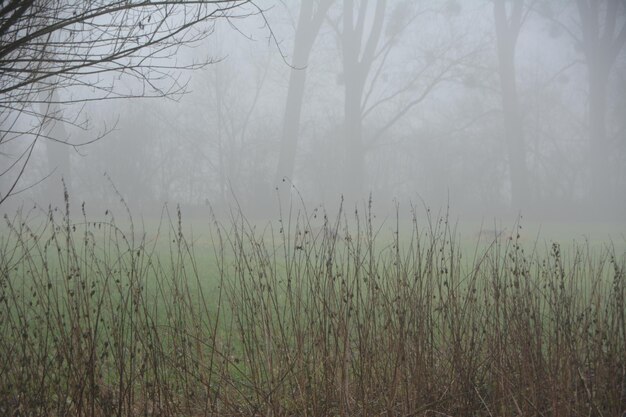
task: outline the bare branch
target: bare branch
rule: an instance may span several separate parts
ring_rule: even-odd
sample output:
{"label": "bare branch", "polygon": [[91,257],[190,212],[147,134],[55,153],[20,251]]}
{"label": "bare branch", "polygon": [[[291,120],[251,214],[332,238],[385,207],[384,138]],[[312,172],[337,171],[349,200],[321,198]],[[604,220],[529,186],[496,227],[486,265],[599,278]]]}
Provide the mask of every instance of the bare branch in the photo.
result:
{"label": "bare branch", "polygon": [[[39,107],[82,105],[92,101],[139,97],[177,97],[186,92],[187,80],[179,78],[181,70],[194,70],[213,63],[212,59],[188,63],[176,59],[182,46],[192,47],[212,34],[215,22],[221,19],[236,27],[234,20],[251,16],[263,16],[263,10],[252,0],[49,0],[12,1],[0,3],[0,129],[0,147],[30,139],[30,145],[23,148],[21,156],[8,162],[9,170],[1,172],[0,176],[11,176],[13,180],[8,192],[1,192],[0,205],[14,192],[30,158],[34,144],[42,140],[77,146],[82,146],[100,139],[102,134],[77,144],[71,143],[67,137],[55,137],[47,131],[25,127],[34,123],[62,123],[86,129],[86,124],[78,122],[78,117],[42,113]],[[118,81],[122,77],[138,81],[135,87],[121,86]],[[62,97],[51,99],[53,91],[62,92]],[[1,158],[9,158],[10,154],[0,149]],[[270,29],[270,39],[279,45]]]}

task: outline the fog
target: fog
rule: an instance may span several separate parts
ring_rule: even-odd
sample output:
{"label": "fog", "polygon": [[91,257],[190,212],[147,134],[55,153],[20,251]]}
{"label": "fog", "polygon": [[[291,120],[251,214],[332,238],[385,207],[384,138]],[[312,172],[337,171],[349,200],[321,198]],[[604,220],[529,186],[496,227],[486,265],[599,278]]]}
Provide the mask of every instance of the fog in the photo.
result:
{"label": "fog", "polygon": [[[123,72],[108,75],[123,99],[89,100],[100,96],[88,88],[59,88],[50,104],[61,116],[49,129],[51,137],[63,137],[70,144],[93,142],[77,147],[51,140],[39,140],[23,173],[14,165],[24,145],[18,140],[2,143],[0,186],[4,197],[13,179],[22,174],[14,194],[0,206],[4,212],[24,206],[63,205],[63,181],[72,205],[97,214],[124,201],[136,216],[158,216],[165,204],[191,216],[238,207],[252,218],[276,218],[280,205],[365,207],[371,199],[377,213],[392,213],[397,204],[449,209],[463,220],[515,219],[518,214],[534,221],[609,221],[624,225],[626,217],[626,9],[620,0],[601,1],[584,7],[571,0],[539,2],[355,0],[265,1],[256,3],[262,11],[237,20],[217,19],[208,35],[159,60],[190,68],[178,70],[161,79],[154,77],[152,88],[171,89],[165,94],[146,94],[146,83]],[[14,121],[11,106],[2,107],[3,132],[31,129],[36,123],[26,114]],[[213,59],[213,63],[196,68],[193,63]]]}

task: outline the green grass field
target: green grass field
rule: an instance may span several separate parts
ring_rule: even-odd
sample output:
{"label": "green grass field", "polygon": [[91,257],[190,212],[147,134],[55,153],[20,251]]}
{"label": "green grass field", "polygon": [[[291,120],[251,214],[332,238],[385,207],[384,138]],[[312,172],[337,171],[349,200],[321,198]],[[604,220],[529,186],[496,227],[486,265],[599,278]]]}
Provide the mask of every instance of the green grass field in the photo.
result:
{"label": "green grass field", "polygon": [[373,214],[328,216],[314,210],[252,225],[239,213],[220,223],[209,216],[186,223],[179,213],[138,225],[127,221],[70,219],[57,212],[44,216],[25,215],[6,219],[0,243],[0,415],[151,416],[278,416],[377,415],[400,416],[455,415],[618,416],[626,412],[626,323],[625,318],[626,262],[624,234],[614,225],[488,225],[451,223],[444,217],[375,220]]}

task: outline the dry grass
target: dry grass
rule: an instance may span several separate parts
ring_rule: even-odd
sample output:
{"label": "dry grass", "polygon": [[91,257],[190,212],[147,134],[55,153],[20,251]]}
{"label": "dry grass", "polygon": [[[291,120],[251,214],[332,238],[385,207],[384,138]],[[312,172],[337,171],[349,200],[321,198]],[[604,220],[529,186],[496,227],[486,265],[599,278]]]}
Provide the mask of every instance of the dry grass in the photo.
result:
{"label": "dry grass", "polygon": [[[237,214],[228,225],[214,224],[212,254],[200,253],[184,236],[180,215],[154,232],[158,240],[132,239],[113,222],[90,222],[86,215],[75,224],[67,213],[50,212],[44,221],[18,217],[7,219],[0,252],[0,414],[16,416],[253,416],[442,416],[622,416],[626,411],[626,383],[625,258],[609,246],[594,251],[587,245],[572,247],[565,255],[556,242],[543,251],[525,249],[513,234],[471,254],[461,250],[445,217],[432,219],[424,228],[414,219],[411,228],[397,227],[392,239],[379,238],[371,213],[341,214],[331,223],[321,212],[286,217],[277,228],[257,229]],[[213,268],[200,266],[210,256]]]}

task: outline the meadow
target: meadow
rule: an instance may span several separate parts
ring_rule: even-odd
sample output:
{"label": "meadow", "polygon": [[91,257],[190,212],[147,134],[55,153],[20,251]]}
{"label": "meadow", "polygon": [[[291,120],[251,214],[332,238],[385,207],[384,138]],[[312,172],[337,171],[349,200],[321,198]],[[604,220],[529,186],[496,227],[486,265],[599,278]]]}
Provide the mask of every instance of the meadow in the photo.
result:
{"label": "meadow", "polygon": [[623,241],[540,241],[519,224],[504,230],[490,230],[461,236],[446,214],[414,211],[407,217],[378,221],[367,206],[361,213],[290,210],[274,222],[251,223],[238,210],[221,222],[208,214],[202,234],[196,224],[188,228],[179,210],[168,213],[146,228],[127,220],[119,222],[107,211],[104,219],[91,221],[85,210],[73,216],[66,210],[20,212],[4,219],[0,250],[0,414],[16,416],[488,416],[622,416],[626,411],[626,246]]}

